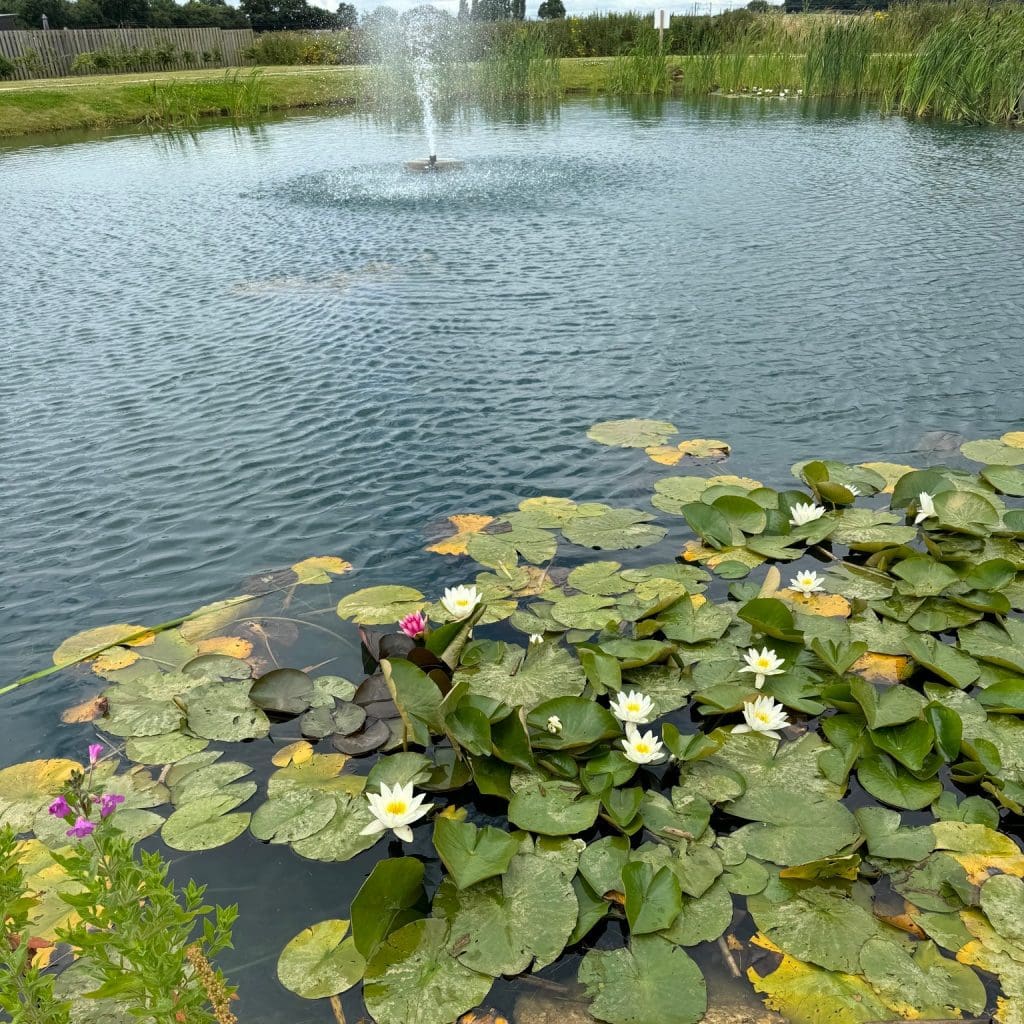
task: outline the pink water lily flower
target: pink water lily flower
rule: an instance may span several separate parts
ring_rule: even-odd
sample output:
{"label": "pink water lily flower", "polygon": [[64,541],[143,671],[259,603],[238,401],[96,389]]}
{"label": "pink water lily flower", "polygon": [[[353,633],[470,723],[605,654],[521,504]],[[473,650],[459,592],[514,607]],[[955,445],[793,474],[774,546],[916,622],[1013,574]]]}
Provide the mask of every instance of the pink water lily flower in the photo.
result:
{"label": "pink water lily flower", "polygon": [[412,639],[416,639],[424,633],[427,627],[427,619],[422,612],[414,612],[401,619],[399,623],[399,627],[404,634]]}

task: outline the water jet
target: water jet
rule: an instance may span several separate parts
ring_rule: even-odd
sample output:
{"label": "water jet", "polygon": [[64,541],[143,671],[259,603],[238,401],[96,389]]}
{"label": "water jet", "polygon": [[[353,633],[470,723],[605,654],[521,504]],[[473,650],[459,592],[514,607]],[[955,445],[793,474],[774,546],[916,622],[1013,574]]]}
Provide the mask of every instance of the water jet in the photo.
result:
{"label": "water jet", "polygon": [[419,159],[406,161],[404,166],[406,170],[414,172],[437,172],[458,170],[464,167],[464,161],[449,159],[439,159],[436,155],[432,155],[427,159]]}

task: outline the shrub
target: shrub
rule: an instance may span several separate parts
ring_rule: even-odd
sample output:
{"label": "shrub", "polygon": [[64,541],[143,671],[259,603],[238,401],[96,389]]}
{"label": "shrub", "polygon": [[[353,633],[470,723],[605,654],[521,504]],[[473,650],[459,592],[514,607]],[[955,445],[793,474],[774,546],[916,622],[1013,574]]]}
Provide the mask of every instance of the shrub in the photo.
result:
{"label": "shrub", "polygon": [[13,62],[2,55],[0,55],[0,79],[8,79],[13,77],[17,69]]}

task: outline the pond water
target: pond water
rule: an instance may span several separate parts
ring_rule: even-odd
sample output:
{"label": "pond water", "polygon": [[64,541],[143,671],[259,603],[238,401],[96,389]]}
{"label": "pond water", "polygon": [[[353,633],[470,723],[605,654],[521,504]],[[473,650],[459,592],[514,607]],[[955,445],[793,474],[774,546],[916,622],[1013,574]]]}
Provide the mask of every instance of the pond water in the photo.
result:
{"label": "pond water", "polygon": [[[0,272],[2,569],[6,592],[0,632],[0,682],[45,666],[64,636],[104,622],[160,622],[237,591],[241,580],[318,553],[343,555],[357,570],[302,608],[330,627],[338,594],[380,582],[407,582],[429,593],[463,579],[456,562],[422,552],[431,525],[456,512],[503,512],[528,495],[553,494],[644,507],[661,468],[629,451],[600,449],[585,437],[592,422],[623,416],[668,418],[688,437],[727,438],[735,452],[726,469],[784,486],[791,462],[811,456],[923,463],[958,460],[950,435],[993,436],[1020,424],[1022,343],[1020,174],[1024,134],[881,119],[877,113],[718,101],[630,106],[578,100],[535,115],[464,115],[443,129],[441,154],[466,160],[461,174],[408,176],[401,161],[424,154],[417,130],[347,117],[295,118],[245,132],[220,126],[177,138],[123,133],[60,145],[37,140],[0,146],[4,258]],[[176,872],[210,881],[213,898],[242,903],[237,952],[223,963],[244,994],[238,1015],[248,1023],[326,1021],[326,1008],[290,997],[272,975],[282,944],[311,920],[341,915],[376,854],[366,853],[347,868],[303,861],[285,847],[264,847],[247,834],[223,852],[176,859]],[[79,752],[82,728],[59,725],[58,714],[79,692],[50,679],[4,698],[4,762]],[[357,677],[360,663],[352,646],[332,671]],[[681,520],[676,520],[664,554],[678,548]]]}

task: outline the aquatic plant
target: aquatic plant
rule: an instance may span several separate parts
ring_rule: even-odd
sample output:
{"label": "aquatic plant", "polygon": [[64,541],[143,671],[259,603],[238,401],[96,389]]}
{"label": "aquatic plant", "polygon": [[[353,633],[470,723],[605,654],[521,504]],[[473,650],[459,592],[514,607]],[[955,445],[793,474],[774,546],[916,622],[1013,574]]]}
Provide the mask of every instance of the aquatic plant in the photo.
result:
{"label": "aquatic plant", "polygon": [[[56,665],[84,664],[111,685],[73,714],[123,742],[134,769],[103,775],[105,790],[126,797],[110,818],[144,814],[132,828],[184,851],[220,847],[246,832],[314,861],[347,862],[394,832],[417,856],[381,857],[342,918],[316,919],[288,943],[277,962],[280,982],[305,999],[329,998],[356,988],[380,1024],[447,1024],[486,999],[493,981],[577,957],[591,1015],[610,1024],[647,1020],[694,1024],[706,1010],[706,985],[691,949],[709,942],[750,958],[747,977],[769,1006],[795,1022],[949,1018],[989,1010],[983,975],[999,979],[1001,1021],[1024,1011],[1017,981],[1023,959],[1024,855],[1001,821],[1024,813],[1024,507],[1024,431],[962,445],[976,469],[812,460],[793,465],[794,483],[777,488],[717,469],[728,443],[680,436],[667,420],[617,420],[594,425],[591,440],[690,468],[658,479],[650,502],[661,514],[560,497],[532,497],[502,515],[452,515],[449,537],[431,539],[430,551],[480,566],[458,602],[435,600],[404,584],[366,586],[340,595],[335,608],[342,622],[357,622],[366,674],[360,681],[277,667],[290,614],[264,602],[309,586],[329,588],[352,567],[340,558],[315,558],[266,577],[263,591],[214,604],[162,630],[123,623],[73,636],[55,652]],[[67,790],[69,762],[49,761],[0,770],[0,819],[55,845],[78,820],[71,802],[58,836],[46,808]],[[264,737],[272,719],[295,722],[303,738],[273,752],[273,770],[253,812],[239,809],[258,792],[251,765],[210,746]],[[347,639],[310,618],[332,659]],[[678,559],[633,555],[663,543],[671,530]],[[429,884],[423,857],[432,848],[441,878]],[[397,624],[417,613],[424,628],[412,636]],[[791,585],[784,588],[779,563],[794,564]],[[159,783],[143,766],[169,764]],[[150,810],[169,799],[174,808],[166,818]]]}

